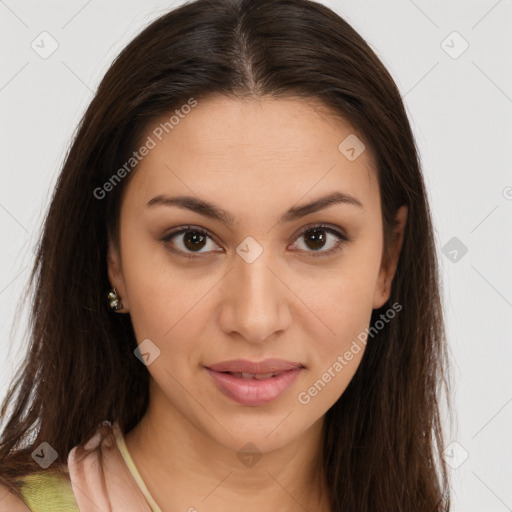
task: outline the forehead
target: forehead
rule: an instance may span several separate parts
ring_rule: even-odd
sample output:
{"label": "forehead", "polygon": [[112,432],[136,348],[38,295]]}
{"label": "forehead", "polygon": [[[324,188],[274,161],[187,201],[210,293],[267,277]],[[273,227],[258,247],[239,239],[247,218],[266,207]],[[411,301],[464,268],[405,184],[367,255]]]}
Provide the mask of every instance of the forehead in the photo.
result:
{"label": "forehead", "polygon": [[216,195],[236,203],[239,196],[241,207],[249,198],[263,200],[267,198],[296,202],[306,195],[313,197],[335,189],[358,196],[362,202],[375,202],[378,187],[372,154],[368,144],[356,159],[349,159],[344,151],[348,144],[339,145],[345,140],[363,143],[363,137],[345,120],[329,111],[323,104],[312,99],[282,98],[235,99],[222,96],[215,96],[199,102],[193,108],[167,114],[149,124],[141,140],[141,145],[150,140],[152,148],[140,162],[129,185],[130,194],[148,200],[155,195],[178,190],[204,197]]}

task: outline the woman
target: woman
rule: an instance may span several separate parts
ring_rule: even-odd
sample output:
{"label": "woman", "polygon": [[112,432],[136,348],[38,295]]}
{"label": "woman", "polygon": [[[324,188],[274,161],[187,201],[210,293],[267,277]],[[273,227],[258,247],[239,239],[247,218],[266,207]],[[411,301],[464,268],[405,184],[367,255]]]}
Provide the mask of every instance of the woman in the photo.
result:
{"label": "woman", "polygon": [[448,369],[433,229],[416,147],[400,95],[389,73],[366,43],[344,20],[324,6],[305,0],[196,0],[157,19],[129,44],[109,69],[81,123],[56,186],[30,281],[35,286],[31,347],[19,376],[4,402],[0,452],[4,510],[50,510],[188,510],[447,511],[450,504],[439,404]]}

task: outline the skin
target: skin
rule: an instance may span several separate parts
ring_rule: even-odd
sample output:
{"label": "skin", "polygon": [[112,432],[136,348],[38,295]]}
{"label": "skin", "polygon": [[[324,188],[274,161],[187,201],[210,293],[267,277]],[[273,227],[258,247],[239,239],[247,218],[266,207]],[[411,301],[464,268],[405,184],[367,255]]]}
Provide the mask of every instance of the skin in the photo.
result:
{"label": "skin", "polygon": [[[151,375],[150,404],[146,415],[126,437],[127,446],[152,496],[166,510],[234,511],[299,510],[329,512],[325,476],[320,469],[324,415],[346,389],[361,360],[364,348],[305,406],[297,398],[325,373],[369,324],[373,308],[380,308],[388,299],[401,245],[407,212],[406,206],[397,211],[398,233],[388,266],[381,265],[383,243],[380,195],[370,146],[352,162],[337,147],[350,134],[357,133],[347,122],[328,114],[316,101],[298,99],[230,99],[218,96],[200,102],[141,162],[127,186],[121,207],[119,252],[111,242],[108,253],[109,276],[131,318],[138,343],[149,338],[161,352],[147,368]],[[259,361],[271,357],[300,362],[306,367],[285,393],[268,405],[248,407],[240,405],[219,392],[203,365],[241,358]],[[232,227],[181,207],[161,205],[148,208],[145,203],[159,194],[197,196],[226,210],[235,218]],[[335,253],[318,256],[301,231],[304,227],[325,222],[351,238]],[[292,206],[302,205],[336,190],[356,197],[364,207],[340,203],[287,223],[277,224],[278,217]],[[207,230],[212,236],[193,253],[182,234],[164,243],[160,240],[173,229],[189,225]],[[235,251],[248,235],[255,239],[264,252],[250,264]],[[241,462],[236,453],[249,442],[256,446],[262,457],[250,468]],[[337,237],[323,231],[328,237],[320,252],[336,246]],[[198,256],[192,260],[170,251],[169,246],[184,251]],[[143,141],[162,120],[158,119],[146,132]]]}

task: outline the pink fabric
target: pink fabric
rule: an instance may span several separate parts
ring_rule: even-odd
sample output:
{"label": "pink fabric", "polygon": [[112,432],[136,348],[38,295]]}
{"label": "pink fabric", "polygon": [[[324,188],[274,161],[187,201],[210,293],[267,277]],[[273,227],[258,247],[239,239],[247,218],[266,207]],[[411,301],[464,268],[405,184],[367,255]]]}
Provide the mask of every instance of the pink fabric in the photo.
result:
{"label": "pink fabric", "polygon": [[70,452],[68,458],[68,468],[73,490],[80,512],[131,512],[151,512],[151,508],[128,468],[116,443],[111,423],[106,421],[101,424],[94,435],[86,442],[74,447]]}

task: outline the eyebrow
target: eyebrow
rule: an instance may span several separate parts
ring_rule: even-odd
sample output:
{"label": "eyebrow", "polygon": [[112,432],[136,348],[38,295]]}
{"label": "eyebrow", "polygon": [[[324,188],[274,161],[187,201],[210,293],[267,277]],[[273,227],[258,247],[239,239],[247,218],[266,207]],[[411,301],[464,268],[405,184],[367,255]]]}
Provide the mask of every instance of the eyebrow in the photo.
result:
{"label": "eyebrow", "polygon": [[[150,200],[146,205],[147,208],[158,206],[174,206],[192,211],[231,226],[234,222],[234,218],[230,213],[215,205],[199,198],[185,195],[175,196],[158,195]],[[294,206],[290,208],[279,218],[278,223],[284,223],[299,219],[307,215],[324,209],[335,204],[345,204],[363,208],[362,204],[357,198],[342,192],[337,191],[317,199],[307,204],[300,206]]]}

